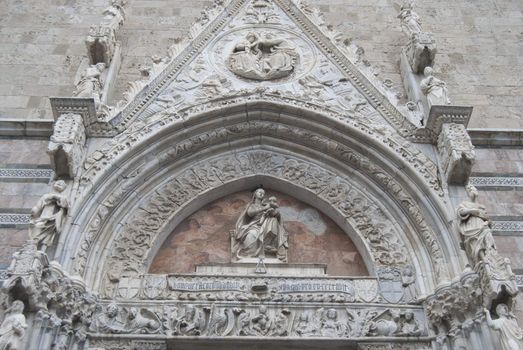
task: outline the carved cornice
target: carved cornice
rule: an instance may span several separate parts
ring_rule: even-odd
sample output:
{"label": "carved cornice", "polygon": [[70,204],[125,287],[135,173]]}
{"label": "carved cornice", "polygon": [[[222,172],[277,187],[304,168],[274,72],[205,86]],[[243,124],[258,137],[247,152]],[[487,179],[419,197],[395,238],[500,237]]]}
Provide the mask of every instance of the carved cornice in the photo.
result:
{"label": "carved cornice", "polygon": [[109,124],[102,121],[98,120],[94,98],[68,97],[51,97],[50,100],[54,118],[57,119],[63,114],[76,114],[81,115],[87,132],[88,136],[110,137],[116,135],[117,131]]}

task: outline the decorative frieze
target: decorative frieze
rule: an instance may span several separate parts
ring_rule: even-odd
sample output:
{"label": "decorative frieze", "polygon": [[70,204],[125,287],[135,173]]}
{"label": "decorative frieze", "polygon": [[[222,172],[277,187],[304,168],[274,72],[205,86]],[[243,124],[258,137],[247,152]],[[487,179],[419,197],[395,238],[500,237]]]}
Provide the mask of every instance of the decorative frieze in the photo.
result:
{"label": "decorative frieze", "polygon": [[170,337],[239,337],[286,338],[290,337],[307,338],[320,338],[371,339],[375,337],[394,339],[394,338],[427,337],[428,331],[422,307],[385,307],[378,305],[356,307],[352,305],[315,306],[301,306],[293,304],[255,303],[201,303],[188,301],[183,303],[145,304],[128,304],[109,302],[95,312],[89,330],[92,335],[98,337],[108,334],[155,334]]}
{"label": "decorative frieze", "polygon": [[501,233],[509,232],[518,233],[523,233],[523,221],[493,221],[492,225],[492,229],[496,232]]}
{"label": "decorative frieze", "polygon": [[17,225],[15,226],[22,225],[29,225],[31,220],[31,215],[29,214],[7,213],[0,213],[0,225],[8,226]]}
{"label": "decorative frieze", "polygon": [[0,168],[0,181],[7,181],[9,180],[23,182],[27,181],[44,182],[48,182],[53,177],[54,173],[52,169],[37,169],[15,168]]}
{"label": "decorative frieze", "polygon": [[469,183],[479,189],[483,189],[484,188],[488,190],[505,189],[519,188],[523,187],[523,177],[484,176],[474,176],[469,178]]}

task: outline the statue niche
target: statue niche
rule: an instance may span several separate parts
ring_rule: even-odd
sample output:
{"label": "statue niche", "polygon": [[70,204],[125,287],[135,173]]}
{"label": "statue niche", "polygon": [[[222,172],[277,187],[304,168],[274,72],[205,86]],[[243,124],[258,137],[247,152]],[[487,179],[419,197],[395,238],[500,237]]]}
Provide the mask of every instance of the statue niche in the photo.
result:
{"label": "statue niche", "polygon": [[246,258],[275,258],[282,262],[287,262],[288,240],[288,235],[283,225],[276,197],[272,196],[265,200],[265,191],[259,187],[254,193],[251,201],[243,211],[236,224],[235,230],[231,232],[231,249],[233,261],[239,261]]}
{"label": "statue niche", "polygon": [[271,33],[267,33],[261,37],[257,34],[253,32],[246,35],[245,39],[237,43],[229,57],[228,62],[229,69],[236,74],[244,78],[263,81],[283,78],[289,76],[295,69],[297,65],[299,57],[295,47],[285,39],[278,37],[274,37]]}

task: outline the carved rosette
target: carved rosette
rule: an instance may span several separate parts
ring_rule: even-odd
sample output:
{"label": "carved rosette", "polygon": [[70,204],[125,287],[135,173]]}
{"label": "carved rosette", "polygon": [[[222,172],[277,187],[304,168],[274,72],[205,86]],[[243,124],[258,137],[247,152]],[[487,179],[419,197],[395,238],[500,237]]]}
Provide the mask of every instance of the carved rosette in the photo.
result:
{"label": "carved rosette", "polygon": [[442,169],[446,179],[449,184],[463,184],[467,183],[471,173],[475,157],[474,147],[464,125],[455,123],[446,123],[442,126],[437,145],[440,158],[442,161]]}

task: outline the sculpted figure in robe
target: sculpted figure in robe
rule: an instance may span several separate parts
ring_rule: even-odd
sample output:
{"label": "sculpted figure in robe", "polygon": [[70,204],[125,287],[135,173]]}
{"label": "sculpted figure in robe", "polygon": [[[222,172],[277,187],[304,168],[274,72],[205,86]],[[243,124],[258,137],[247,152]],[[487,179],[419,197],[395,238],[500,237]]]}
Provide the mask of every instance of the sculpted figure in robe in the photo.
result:
{"label": "sculpted figure in robe", "polygon": [[420,86],[422,93],[427,96],[427,100],[430,108],[433,105],[445,105],[450,104],[450,100],[448,96],[448,90],[445,82],[433,76],[433,69],[430,67],[425,67],[424,72],[425,78],[421,81]]}
{"label": "sculpted figure in robe", "polygon": [[276,197],[270,197],[268,201],[265,201],[265,191],[260,188],[255,191],[251,201],[240,216],[236,224],[236,228],[233,235],[232,248],[233,259],[239,260],[243,258],[260,258],[269,257],[278,258],[280,261],[287,262],[288,239],[288,235],[283,226],[281,215],[278,208]]}
{"label": "sculpted figure in robe", "polygon": [[494,320],[491,317],[490,313],[486,308],[484,311],[487,323],[490,327],[498,332],[500,336],[499,338],[502,348],[501,350],[519,350],[523,349],[522,345],[523,331],[518,325],[516,317],[511,313],[506,304],[499,304],[496,308],[496,312],[499,318]]}
{"label": "sculpted figure in robe", "polygon": [[56,236],[61,233],[67,214],[69,206],[67,197],[62,194],[66,187],[65,181],[60,180],[55,182],[53,186],[54,192],[42,196],[34,208],[32,208],[31,215],[32,216],[31,237],[36,243],[38,249],[45,252],[48,247],[54,242]]}
{"label": "sculpted figure in robe", "polygon": [[400,12],[398,16],[401,22],[401,27],[404,32],[410,36],[411,35],[417,33],[422,32],[421,23],[420,18],[417,13],[413,11],[413,5],[412,1],[407,1],[400,7]]}
{"label": "sculpted figure in robe", "polygon": [[22,301],[16,300],[7,311],[7,315],[2,323],[0,327],[0,350],[17,350],[21,349],[23,339],[27,325],[25,316],[23,315],[24,305]]}
{"label": "sculpted figure in robe", "polygon": [[457,210],[458,218],[460,222],[459,227],[460,235],[465,247],[465,251],[474,264],[484,260],[487,253],[496,251],[495,243],[491,231],[491,221],[487,214],[485,206],[475,202],[478,193],[476,187],[467,184],[466,188],[470,201],[465,201],[460,204]]}

